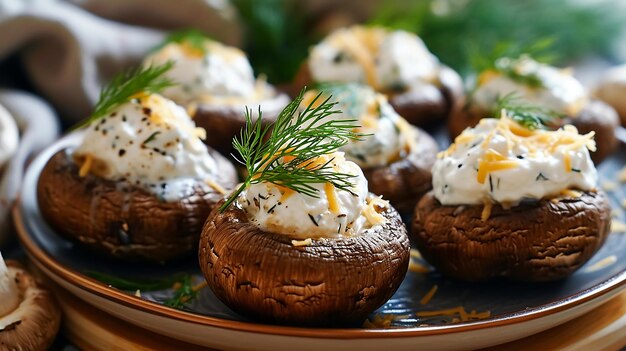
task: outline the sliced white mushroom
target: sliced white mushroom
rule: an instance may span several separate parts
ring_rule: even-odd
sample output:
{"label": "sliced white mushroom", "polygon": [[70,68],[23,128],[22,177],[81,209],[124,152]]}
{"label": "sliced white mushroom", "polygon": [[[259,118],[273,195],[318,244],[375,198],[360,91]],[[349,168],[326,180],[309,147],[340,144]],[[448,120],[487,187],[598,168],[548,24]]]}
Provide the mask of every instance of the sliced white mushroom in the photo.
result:
{"label": "sliced white mushroom", "polygon": [[60,326],[60,309],[50,292],[42,288],[34,278],[25,269],[15,262],[10,261],[5,264],[0,255],[0,350],[18,350],[39,351],[47,350],[54,340]]}
{"label": "sliced white mushroom", "polygon": [[10,113],[0,104],[0,170],[10,158],[17,151],[19,135],[18,129],[14,119]]}
{"label": "sliced white mushroom", "polygon": [[[4,261],[1,252],[0,254],[0,301],[3,303],[0,303],[0,317],[4,316],[15,310],[19,304],[19,297],[17,287],[14,281],[11,277],[9,273],[8,269]],[[4,326],[0,324],[0,329]]]}

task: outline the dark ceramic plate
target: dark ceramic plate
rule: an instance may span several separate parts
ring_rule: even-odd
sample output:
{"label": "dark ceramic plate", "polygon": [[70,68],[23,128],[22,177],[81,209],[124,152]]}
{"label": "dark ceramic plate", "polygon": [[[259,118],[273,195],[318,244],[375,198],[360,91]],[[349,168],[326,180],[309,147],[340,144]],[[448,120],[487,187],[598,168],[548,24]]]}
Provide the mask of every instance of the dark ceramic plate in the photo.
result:
{"label": "dark ceramic plate", "polygon": [[[343,349],[347,338],[351,340],[349,348],[378,349],[392,345],[397,349],[417,347],[443,349],[483,347],[520,338],[565,322],[588,311],[621,291],[626,281],[626,234],[612,233],[603,247],[587,264],[569,278],[558,282],[529,284],[504,281],[476,284],[468,284],[443,277],[433,270],[423,273],[411,270],[396,294],[370,317],[371,324],[341,329],[312,329],[254,323],[234,313],[216,299],[207,287],[182,308],[171,308],[165,304],[174,302],[174,290],[170,288],[153,291],[140,290],[141,297],[136,297],[135,285],[139,288],[149,282],[170,286],[172,278],[187,274],[193,285],[202,282],[195,257],[168,265],[146,265],[122,263],[91,254],[59,236],[46,225],[38,209],[36,194],[37,178],[47,159],[58,149],[74,142],[76,138],[66,137],[35,159],[26,173],[21,200],[15,210],[16,222],[21,240],[33,261],[51,278],[82,299],[114,315],[163,334],[205,346],[262,349],[262,342],[272,342],[276,349],[287,349],[295,345],[302,350],[321,347]],[[626,163],[626,148],[622,147],[619,152],[604,162],[599,168],[601,184],[614,183],[616,189],[607,189],[614,209],[614,219],[625,222],[626,218],[621,202],[626,196],[626,184],[617,182],[616,174]],[[426,317],[417,317],[427,311],[451,310]],[[411,259],[423,268],[426,264],[416,255]],[[429,299],[424,297],[436,286],[436,293]],[[127,291],[116,289],[106,283],[124,287]],[[445,145],[445,137],[438,140]]]}

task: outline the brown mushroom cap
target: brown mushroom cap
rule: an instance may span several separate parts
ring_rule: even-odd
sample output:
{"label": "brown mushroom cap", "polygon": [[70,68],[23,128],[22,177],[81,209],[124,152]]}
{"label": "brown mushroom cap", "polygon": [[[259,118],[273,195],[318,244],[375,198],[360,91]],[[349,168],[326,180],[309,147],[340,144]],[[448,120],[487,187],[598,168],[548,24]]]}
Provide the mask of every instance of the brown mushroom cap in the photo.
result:
{"label": "brown mushroom cap", "polygon": [[35,279],[18,263],[11,261],[7,261],[8,270],[10,275],[15,281],[20,298],[20,302],[17,308],[5,316],[0,316],[0,350],[18,350],[41,351],[47,350],[52,343],[59,329],[61,313],[60,309],[51,293],[40,286]]}
{"label": "brown mushroom cap", "polygon": [[[71,240],[81,243],[94,250],[122,259],[164,262],[191,253],[196,247],[203,223],[215,204],[224,196],[213,190],[209,190],[199,181],[188,189],[187,195],[177,201],[164,201],[142,188],[106,179],[90,174],[85,177],[78,176],[78,167],[65,148],[58,152],[48,161],[39,178],[37,192],[39,207],[44,218],[56,231]],[[212,149],[210,152],[217,162],[220,178],[215,181],[224,188],[232,187],[237,181],[233,164]]]}
{"label": "brown mushroom cap", "polygon": [[546,200],[524,203],[507,210],[495,204],[487,221],[481,221],[482,205],[442,206],[431,191],[422,198],[415,210],[412,232],[412,237],[424,258],[444,274],[464,281],[482,281],[498,277],[504,277],[520,281],[545,281],[561,279],[571,274],[589,260],[604,242],[609,232],[611,219],[609,203],[604,192],[584,192],[580,198],[567,198],[556,201]]}
{"label": "brown mushroom cap", "polygon": [[[442,65],[439,70],[436,81],[430,85],[416,85],[400,92],[391,92],[380,91],[388,95],[390,103],[394,109],[410,123],[414,125],[423,126],[447,118],[456,102],[463,96],[463,84],[459,75],[449,67]],[[296,93],[305,86],[310,86],[314,83],[307,60],[301,66],[295,77],[293,85],[290,91],[292,95]]]}
{"label": "brown mushroom cap", "polygon": [[381,195],[392,204],[392,206],[404,215],[411,215],[416,204],[423,195],[432,188],[432,177],[431,170],[436,158],[438,147],[434,139],[426,132],[414,126],[416,130],[416,147],[405,157],[386,166],[363,169],[364,174],[368,181],[369,190],[374,194]]}
{"label": "brown mushroom cap", "polygon": [[[575,116],[562,118],[559,124],[554,127],[557,128],[565,124],[571,124],[577,127],[577,128],[582,135],[592,131],[596,133],[595,139],[597,146],[597,151],[590,154],[593,160],[597,165],[618,149],[619,143],[615,135],[615,130],[619,125],[619,118],[615,110],[605,103],[598,100],[592,100]],[[476,126],[481,119],[490,116],[491,112],[473,104],[469,104],[463,99],[458,101],[454,107],[448,123],[448,130],[451,138],[456,138],[465,128]]]}
{"label": "brown mushroom cap", "polygon": [[[235,136],[239,136],[240,132],[245,125],[246,119],[245,120],[246,105],[206,104],[199,104],[193,116],[194,121],[197,126],[205,128],[209,136],[205,141],[206,144],[225,155],[228,155],[233,152],[232,141]],[[262,115],[263,121],[267,124],[274,122],[282,110],[290,101],[289,97],[284,93],[280,93],[271,99],[265,100],[258,103],[262,110]],[[258,109],[253,107],[251,103],[249,108],[253,118],[258,118]]]}
{"label": "brown mushroom cap", "polygon": [[391,207],[380,213],[388,220],[384,224],[365,230],[358,236],[313,240],[309,246],[293,246],[290,238],[284,235],[264,231],[249,221],[245,212],[235,206],[231,206],[222,213],[215,209],[209,217],[201,234],[199,253],[200,266],[209,285],[218,298],[234,310],[244,315],[267,321],[295,325],[336,325],[360,322],[392,296],[404,278],[408,267],[410,246],[405,227],[396,211]]}

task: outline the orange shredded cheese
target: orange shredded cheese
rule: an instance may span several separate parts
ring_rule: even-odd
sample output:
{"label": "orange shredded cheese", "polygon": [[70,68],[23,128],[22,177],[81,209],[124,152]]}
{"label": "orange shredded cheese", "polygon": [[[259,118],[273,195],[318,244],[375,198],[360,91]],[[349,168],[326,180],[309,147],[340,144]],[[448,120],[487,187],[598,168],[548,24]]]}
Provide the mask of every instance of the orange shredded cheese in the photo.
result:
{"label": "orange shredded cheese", "polygon": [[336,195],[335,188],[333,184],[329,182],[327,182],[324,187],[326,196],[328,200],[329,205],[329,209],[332,213],[336,213],[335,214],[339,212],[340,208]]}
{"label": "orange shredded cheese", "polygon": [[481,211],[481,220],[484,221],[488,220],[491,214],[493,206],[493,203],[489,201],[484,201],[482,213]]}
{"label": "orange shredded cheese", "polygon": [[93,162],[93,156],[88,154],[87,154],[84,161],[79,170],[79,175],[80,177],[84,177],[88,175],[88,174],[91,169]]}
{"label": "orange shredded cheese", "polygon": [[425,305],[429,303],[431,301],[438,289],[438,285],[433,285],[433,286],[427,293],[420,301],[421,306],[422,305]]}
{"label": "orange shredded cheese", "polygon": [[569,153],[565,153],[563,157],[564,165],[566,172],[571,172],[571,159]]}
{"label": "orange shredded cheese", "polygon": [[420,263],[419,263],[412,260],[409,263],[409,270],[412,272],[420,274],[424,274],[430,272],[431,270],[426,266]]}
{"label": "orange shredded cheese", "polygon": [[335,37],[336,45],[346,49],[364,70],[366,82],[375,89],[378,90],[378,83],[374,58],[382,39],[385,34],[385,30],[371,29],[356,26],[338,33]]}

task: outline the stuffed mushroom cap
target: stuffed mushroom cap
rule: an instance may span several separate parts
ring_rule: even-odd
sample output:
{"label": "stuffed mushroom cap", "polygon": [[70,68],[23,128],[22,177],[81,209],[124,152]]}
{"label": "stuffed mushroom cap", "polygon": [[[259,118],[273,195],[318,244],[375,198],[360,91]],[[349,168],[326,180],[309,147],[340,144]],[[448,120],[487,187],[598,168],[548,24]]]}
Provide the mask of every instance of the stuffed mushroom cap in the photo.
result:
{"label": "stuffed mushroom cap", "polygon": [[201,268],[209,285],[220,299],[235,311],[251,317],[277,323],[314,326],[351,324],[361,322],[370,313],[383,304],[398,288],[408,268],[409,244],[405,228],[398,213],[385,201],[368,193],[366,180],[357,165],[344,159],[341,152],[322,156],[314,162],[329,163],[335,171],[354,174],[349,191],[337,188],[330,183],[311,184],[317,190],[318,198],[265,182],[250,185],[225,211],[214,210],[209,217],[202,233],[199,254]]}
{"label": "stuffed mushroom cap", "polygon": [[596,190],[597,172],[588,152],[596,147],[592,132],[582,136],[571,124],[558,131],[529,130],[511,119],[503,112],[501,119],[482,119],[475,128],[467,128],[447,150],[439,154],[433,169],[433,191],[425,196],[416,207],[413,228],[413,237],[425,258],[446,274],[463,280],[476,281],[503,276],[518,280],[536,281],[560,279],[572,273],[589,259],[599,248],[607,235],[610,222],[610,212],[607,198]]}
{"label": "stuffed mushroom cap", "polygon": [[355,163],[362,168],[368,181],[370,191],[385,198],[402,214],[410,214],[420,197],[431,188],[431,179],[430,170],[434,162],[437,151],[437,145],[433,138],[420,128],[411,125],[393,109],[385,95],[375,92],[370,86],[354,83],[329,83],[318,86],[316,90],[307,91],[301,104],[301,111],[315,99],[317,105],[328,99],[335,103],[335,107],[339,112],[326,117],[329,120],[354,120],[354,124],[360,126],[354,130],[362,135],[360,139],[350,141],[339,149],[345,153],[346,159]]}
{"label": "stuffed mushroom cap", "polygon": [[232,137],[238,135],[245,122],[244,115],[247,109],[254,113],[263,108],[263,119],[272,122],[289,101],[288,95],[279,92],[262,77],[255,78],[253,70],[244,52],[237,48],[228,46],[198,34],[188,37],[183,37],[178,41],[170,41],[144,59],[144,66],[157,65],[173,62],[173,67],[166,73],[166,77],[177,83],[162,92],[163,95],[186,107],[198,126],[205,128],[211,137],[206,139],[206,143],[221,152],[231,152]]}
{"label": "stuffed mushroom cap", "polygon": [[622,125],[626,127],[626,101],[623,96],[626,96],[626,64],[609,69],[603,76],[595,91],[595,96],[600,100],[606,103],[615,109],[620,116]]}
{"label": "stuffed mushroom cap", "polygon": [[52,294],[41,286],[22,266],[15,262],[10,261],[6,264],[0,255],[0,308],[0,345],[3,350],[22,350],[43,351],[48,349],[53,342],[59,329],[61,312]]}
{"label": "stuffed mushroom cap", "polygon": [[234,168],[224,157],[206,147],[200,139],[205,137],[204,129],[196,127],[183,108],[157,94],[148,94],[133,99],[116,107],[113,111],[93,122],[82,132],[80,144],[73,148],[61,150],[48,161],[38,180],[38,197],[43,216],[59,232],[94,249],[125,259],[163,262],[191,252],[195,246],[204,220],[214,205],[237,180]]}
{"label": "stuffed mushroom cap", "polygon": [[470,96],[455,105],[448,123],[450,135],[455,137],[468,127],[473,127],[485,116],[494,114],[498,115],[497,106],[500,99],[512,98],[523,104],[538,106],[562,117],[553,121],[550,127],[556,129],[566,124],[573,124],[581,133],[596,132],[597,150],[592,156],[595,162],[600,162],[617,149],[618,143],[614,131],[619,123],[618,115],[611,107],[600,101],[590,98],[581,83],[574,77],[570,69],[561,69],[538,62],[524,55],[517,59],[505,57],[496,60],[493,68],[481,72],[477,78],[476,87]]}
{"label": "stuffed mushroom cap", "polygon": [[393,31],[380,27],[353,26],[336,30],[312,48],[308,59],[296,77],[295,85],[299,87],[316,83],[334,82],[345,83],[362,83],[370,86],[377,91],[388,95],[391,104],[397,112],[413,124],[422,125],[447,117],[453,104],[462,94],[462,83],[458,74],[440,63],[435,56],[430,53],[420,38],[411,33],[399,30]]}

